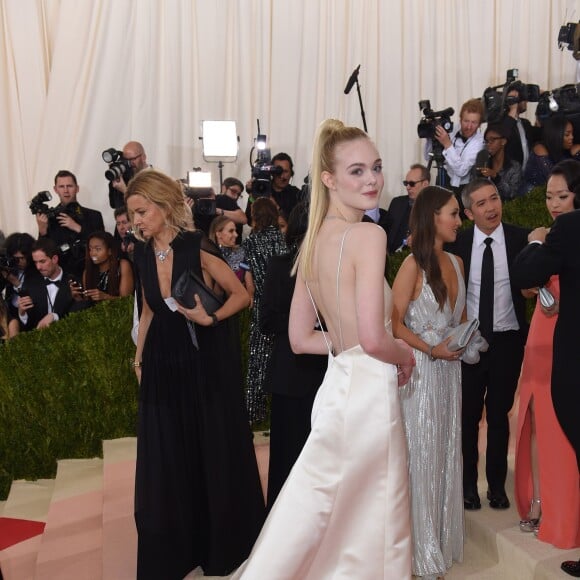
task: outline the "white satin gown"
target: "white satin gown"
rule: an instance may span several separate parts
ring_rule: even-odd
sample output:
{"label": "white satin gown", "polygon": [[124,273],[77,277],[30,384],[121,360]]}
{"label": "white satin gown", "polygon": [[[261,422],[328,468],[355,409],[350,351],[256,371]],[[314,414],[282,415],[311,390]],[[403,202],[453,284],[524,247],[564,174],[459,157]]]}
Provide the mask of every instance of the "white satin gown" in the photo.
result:
{"label": "white satin gown", "polygon": [[[312,414],[312,431],[272,509],[248,559],[233,575],[232,579],[255,580],[403,580],[411,577],[411,536],[406,443],[400,408],[396,365],[383,363],[367,355],[359,345],[335,355],[330,354],[328,369],[316,397]],[[389,328],[392,306],[391,290],[385,282],[385,318]]]}

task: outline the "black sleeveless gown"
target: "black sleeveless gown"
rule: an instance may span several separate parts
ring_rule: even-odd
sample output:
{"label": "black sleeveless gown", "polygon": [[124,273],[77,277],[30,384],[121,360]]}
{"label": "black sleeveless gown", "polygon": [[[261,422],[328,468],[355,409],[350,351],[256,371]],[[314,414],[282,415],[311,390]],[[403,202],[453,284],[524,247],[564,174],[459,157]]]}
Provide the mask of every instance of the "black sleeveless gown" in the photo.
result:
{"label": "black sleeveless gown", "polygon": [[[143,365],[139,399],[135,508],[135,517],[138,533],[138,579],[180,579],[199,565],[206,575],[227,575],[247,557],[263,523],[264,504],[250,430],[243,400],[239,338],[235,317],[210,328],[195,326],[200,350],[194,349],[184,316],[168,308],[160,294],[154,253],[150,243],[136,249],[135,258],[145,297],[153,313],[143,352]],[[219,251],[198,232],[182,232],[173,241],[173,282],[186,268],[192,268],[201,276],[200,247],[219,256]]]}

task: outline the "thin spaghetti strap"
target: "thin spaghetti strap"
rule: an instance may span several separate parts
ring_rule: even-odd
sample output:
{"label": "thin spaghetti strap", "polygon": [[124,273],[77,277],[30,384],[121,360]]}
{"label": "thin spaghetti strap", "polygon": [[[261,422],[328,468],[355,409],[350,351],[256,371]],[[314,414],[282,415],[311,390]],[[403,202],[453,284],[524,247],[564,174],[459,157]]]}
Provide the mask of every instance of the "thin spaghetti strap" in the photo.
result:
{"label": "thin spaghetti strap", "polygon": [[341,321],[340,300],[339,290],[340,286],[339,283],[339,279],[341,268],[344,245],[346,236],[352,227],[352,225],[345,230],[342,237],[337,267],[336,284],[337,313],[338,317],[338,327],[340,343],[340,352],[344,351],[344,345],[342,329]]}
{"label": "thin spaghetti strap", "polygon": [[321,321],[318,310],[315,304],[314,300],[307,282],[305,282],[306,287],[318,321],[321,330],[330,355],[332,355],[332,344],[328,340],[327,336]]}

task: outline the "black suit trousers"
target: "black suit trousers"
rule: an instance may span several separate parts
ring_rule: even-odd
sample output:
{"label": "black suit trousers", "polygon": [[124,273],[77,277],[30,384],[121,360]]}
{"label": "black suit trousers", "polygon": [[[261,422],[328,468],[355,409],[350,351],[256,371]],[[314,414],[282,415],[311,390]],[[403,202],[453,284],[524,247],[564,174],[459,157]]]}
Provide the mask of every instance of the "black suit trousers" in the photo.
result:
{"label": "black suit trousers", "polygon": [[474,365],[462,364],[462,419],[463,479],[464,490],[474,490],[477,486],[478,443],[479,427],[484,405],[486,410],[487,426],[486,473],[489,489],[495,492],[504,491],[507,469],[507,456],[509,436],[509,423],[508,414],[513,404],[523,357],[524,341],[522,333],[518,331],[494,332],[488,352],[482,353],[480,362]]}

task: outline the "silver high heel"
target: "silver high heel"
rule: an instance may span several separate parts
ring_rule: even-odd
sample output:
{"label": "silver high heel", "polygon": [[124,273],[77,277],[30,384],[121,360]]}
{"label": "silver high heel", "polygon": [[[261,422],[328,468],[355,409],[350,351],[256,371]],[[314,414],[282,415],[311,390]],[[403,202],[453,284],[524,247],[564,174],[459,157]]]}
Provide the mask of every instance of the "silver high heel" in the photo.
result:
{"label": "silver high heel", "polygon": [[541,514],[541,510],[537,518],[532,518],[531,516],[533,512],[534,504],[540,505],[540,499],[532,499],[530,509],[527,518],[520,520],[519,525],[521,531],[526,533],[533,532],[537,533],[539,526]]}

